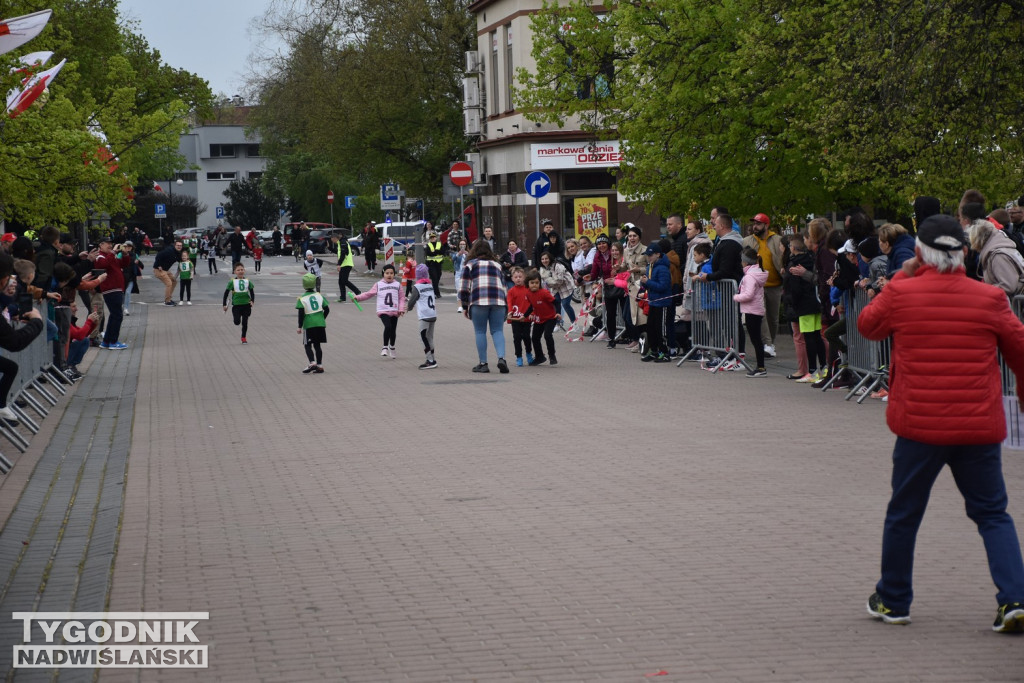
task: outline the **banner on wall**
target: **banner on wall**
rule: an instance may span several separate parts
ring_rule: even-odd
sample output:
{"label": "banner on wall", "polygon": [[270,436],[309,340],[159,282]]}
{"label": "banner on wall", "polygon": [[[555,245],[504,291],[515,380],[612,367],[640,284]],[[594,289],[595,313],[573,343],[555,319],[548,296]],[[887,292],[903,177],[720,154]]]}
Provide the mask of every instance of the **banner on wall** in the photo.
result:
{"label": "banner on wall", "polygon": [[609,226],[609,197],[593,197],[589,198],[574,198],[574,213],[575,237],[588,236],[592,241],[599,234],[607,234]]}

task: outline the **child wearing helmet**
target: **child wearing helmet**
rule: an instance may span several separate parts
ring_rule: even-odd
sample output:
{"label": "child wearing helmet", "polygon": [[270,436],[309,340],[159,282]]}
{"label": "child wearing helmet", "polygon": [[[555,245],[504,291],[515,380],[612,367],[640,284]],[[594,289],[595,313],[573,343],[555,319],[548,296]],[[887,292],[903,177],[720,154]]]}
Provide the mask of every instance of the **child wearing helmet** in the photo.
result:
{"label": "child wearing helmet", "polygon": [[302,372],[306,374],[314,373],[318,374],[323,373],[321,344],[326,343],[326,318],[329,314],[329,305],[325,297],[316,291],[319,278],[312,273],[306,273],[302,278],[304,294],[298,298],[295,308],[298,309],[298,328],[297,333],[303,335],[303,343],[309,364]]}

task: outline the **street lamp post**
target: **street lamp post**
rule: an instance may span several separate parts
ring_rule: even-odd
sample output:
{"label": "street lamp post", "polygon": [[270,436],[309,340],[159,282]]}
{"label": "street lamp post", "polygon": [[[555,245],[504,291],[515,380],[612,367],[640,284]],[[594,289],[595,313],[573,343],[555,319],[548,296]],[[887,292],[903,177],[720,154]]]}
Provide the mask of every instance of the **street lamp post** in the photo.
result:
{"label": "street lamp post", "polygon": [[173,207],[173,187],[176,183],[179,187],[183,185],[183,181],[180,177],[175,180],[168,183],[169,190],[168,207],[168,218],[170,230],[172,234],[174,230],[173,225],[173,219],[171,214]]}

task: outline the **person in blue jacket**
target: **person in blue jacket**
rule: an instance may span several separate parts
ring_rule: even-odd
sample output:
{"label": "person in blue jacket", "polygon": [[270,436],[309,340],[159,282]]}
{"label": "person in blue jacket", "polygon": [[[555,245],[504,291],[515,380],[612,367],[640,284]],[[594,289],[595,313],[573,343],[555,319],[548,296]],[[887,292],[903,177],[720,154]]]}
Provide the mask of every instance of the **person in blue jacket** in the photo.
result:
{"label": "person in blue jacket", "polygon": [[666,343],[667,323],[670,314],[674,309],[671,275],[668,259],[663,255],[658,243],[653,243],[644,251],[648,262],[647,274],[640,279],[641,289],[647,292],[649,307],[646,330],[647,334],[647,348],[649,352],[642,357],[642,361],[664,363],[670,360]]}

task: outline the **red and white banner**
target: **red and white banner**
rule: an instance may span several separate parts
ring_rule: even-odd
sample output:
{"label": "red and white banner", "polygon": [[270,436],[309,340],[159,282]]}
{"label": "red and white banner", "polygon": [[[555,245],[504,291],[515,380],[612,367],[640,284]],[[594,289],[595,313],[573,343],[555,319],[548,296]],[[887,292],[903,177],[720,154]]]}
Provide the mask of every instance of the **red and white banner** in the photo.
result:
{"label": "red and white banner", "polygon": [[6,111],[12,118],[25,111],[35,100],[39,98],[66,63],[66,58],[52,68],[29,77],[20,89],[11,90],[8,94]]}
{"label": "red and white banner", "polygon": [[33,13],[9,19],[0,20],[0,54],[4,54],[20,46],[36,37],[46,25],[53,11],[48,9]]}

